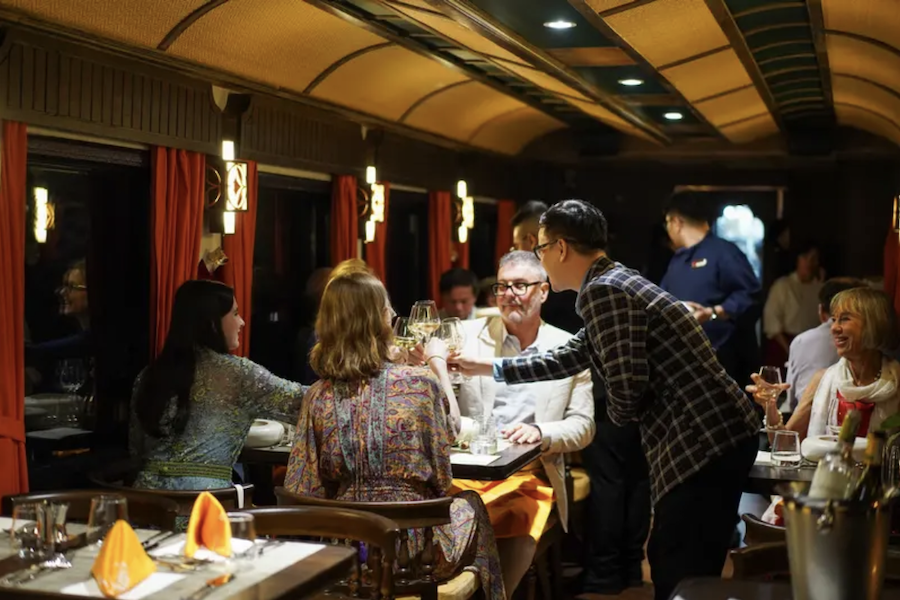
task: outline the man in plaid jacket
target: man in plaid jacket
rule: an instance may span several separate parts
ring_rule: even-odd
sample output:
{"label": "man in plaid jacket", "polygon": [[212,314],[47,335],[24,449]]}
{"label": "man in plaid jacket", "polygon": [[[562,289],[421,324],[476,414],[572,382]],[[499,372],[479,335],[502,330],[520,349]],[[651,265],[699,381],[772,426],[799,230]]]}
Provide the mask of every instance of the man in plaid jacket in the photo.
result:
{"label": "man in plaid jacket", "polygon": [[554,291],[578,290],[576,307],[586,326],[567,344],[533,357],[493,359],[456,358],[462,373],[473,376],[489,376],[508,383],[522,383],[569,377],[593,365],[603,378],[608,392],[607,409],[610,420],[619,425],[638,421],[650,471],[654,518],[648,551],[656,600],[667,600],[679,582],[688,577],[720,576],[736,523],[741,492],[756,455],[759,421],[751,402],[718,362],[714,351],[701,326],[681,302],[638,274],[606,257],[607,227],[600,210],[581,200],[567,200],[551,207],[542,217],[538,245],[533,249],[549,276]]}

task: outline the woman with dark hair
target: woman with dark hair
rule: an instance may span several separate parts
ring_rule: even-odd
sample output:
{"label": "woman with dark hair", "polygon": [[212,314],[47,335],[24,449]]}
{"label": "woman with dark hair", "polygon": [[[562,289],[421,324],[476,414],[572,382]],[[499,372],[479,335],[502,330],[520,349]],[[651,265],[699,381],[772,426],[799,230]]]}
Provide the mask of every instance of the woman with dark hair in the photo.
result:
{"label": "woman with dark hair", "polygon": [[[448,350],[443,341],[434,337],[425,348],[425,362],[429,368],[399,364],[395,359],[391,321],[395,315],[382,282],[362,269],[341,270],[328,284],[323,295],[316,325],[317,340],[309,361],[320,378],[311,388],[302,409],[285,481],[285,489],[304,496],[358,502],[408,502],[448,496],[453,485],[449,450],[458,409],[447,371]],[[451,508],[451,523],[435,530],[435,577],[445,581],[465,568],[478,570],[486,600],[505,600],[506,596],[493,530],[483,503],[477,492],[467,491],[455,495]],[[410,542],[420,551],[425,541],[419,531]]]}
{"label": "woman with dark hair", "polygon": [[290,423],[295,421],[306,387],[278,378],[252,361],[231,355],[230,351],[238,347],[244,321],[240,316],[232,288],[211,280],[186,281],[176,292],[170,328],[162,352],[137,378],[133,397],[131,441],[132,453],[144,459],[144,465],[135,482],[134,487],[165,489],[210,489],[230,486],[232,469],[255,417],[269,417]]}

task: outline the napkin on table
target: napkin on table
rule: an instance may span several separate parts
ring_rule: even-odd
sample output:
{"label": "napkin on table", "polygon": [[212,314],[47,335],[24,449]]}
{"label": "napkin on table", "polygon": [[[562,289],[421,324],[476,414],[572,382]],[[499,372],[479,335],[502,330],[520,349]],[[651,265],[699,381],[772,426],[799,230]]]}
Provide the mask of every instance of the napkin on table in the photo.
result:
{"label": "napkin on table", "polygon": [[146,579],[156,571],[156,565],[144,550],[138,537],[129,524],[123,520],[118,520],[107,535],[92,568],[91,572],[100,590],[107,597],[114,598],[132,589]]}
{"label": "napkin on table", "polygon": [[211,494],[207,492],[202,492],[195,501],[189,520],[184,548],[185,557],[193,558],[199,548],[204,547],[222,556],[230,556],[232,552],[231,539],[231,529],[226,512],[219,501]]}

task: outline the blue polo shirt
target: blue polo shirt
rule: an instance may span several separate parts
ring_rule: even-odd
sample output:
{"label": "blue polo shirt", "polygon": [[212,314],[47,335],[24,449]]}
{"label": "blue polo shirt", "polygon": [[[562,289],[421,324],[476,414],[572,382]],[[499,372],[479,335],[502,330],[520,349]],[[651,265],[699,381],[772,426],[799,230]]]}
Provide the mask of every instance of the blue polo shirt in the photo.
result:
{"label": "blue polo shirt", "polygon": [[691,247],[679,249],[670,261],[667,271],[659,286],[680,300],[696,302],[706,307],[722,306],[729,319],[709,320],[702,326],[714,348],[719,349],[731,338],[736,326],[735,321],[757,304],[761,286],[746,256],[736,245],[709,233],[703,240]]}

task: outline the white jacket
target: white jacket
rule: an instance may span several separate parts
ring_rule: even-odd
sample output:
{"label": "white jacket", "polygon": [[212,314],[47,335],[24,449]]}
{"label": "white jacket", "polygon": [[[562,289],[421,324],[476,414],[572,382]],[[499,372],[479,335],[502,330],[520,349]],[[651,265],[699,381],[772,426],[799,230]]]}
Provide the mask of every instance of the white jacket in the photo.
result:
{"label": "white jacket", "polygon": [[[594,407],[590,372],[586,370],[573,377],[529,384],[538,389],[535,411],[535,423],[542,432],[543,453],[541,461],[557,497],[557,507],[563,527],[567,528],[567,500],[563,454],[580,450],[589,445],[595,435]],[[507,333],[501,317],[470,320],[463,323],[466,334],[465,355],[502,358],[503,342]],[[505,384],[496,382],[490,377],[474,377],[465,379],[461,386],[459,400],[461,415],[476,416],[482,413],[482,407],[492,407],[498,389]],[[567,342],[572,334],[542,322],[535,344],[539,351],[549,350]]]}

